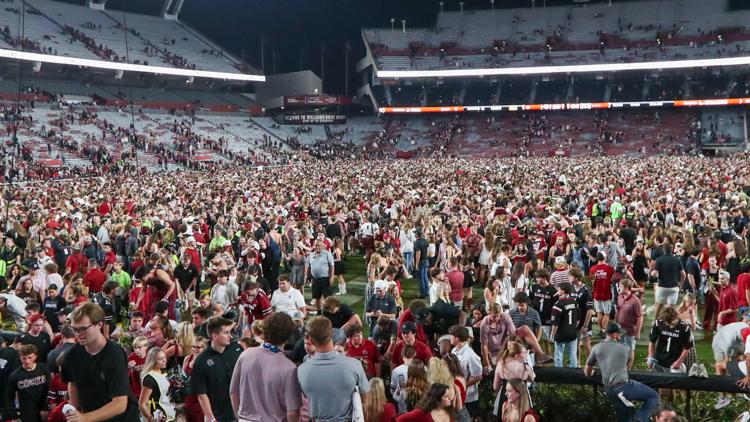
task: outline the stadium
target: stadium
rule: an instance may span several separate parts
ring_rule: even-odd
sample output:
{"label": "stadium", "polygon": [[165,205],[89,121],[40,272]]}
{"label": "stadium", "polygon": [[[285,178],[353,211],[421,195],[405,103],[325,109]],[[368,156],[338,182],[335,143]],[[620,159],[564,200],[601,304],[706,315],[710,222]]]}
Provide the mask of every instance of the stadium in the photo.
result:
{"label": "stadium", "polygon": [[381,2],[184,0],[0,0],[0,221],[0,421],[354,421],[358,422],[469,421],[750,421],[750,375],[745,362],[750,353],[750,176],[748,130],[750,91],[750,3],[740,0],[524,0]]}

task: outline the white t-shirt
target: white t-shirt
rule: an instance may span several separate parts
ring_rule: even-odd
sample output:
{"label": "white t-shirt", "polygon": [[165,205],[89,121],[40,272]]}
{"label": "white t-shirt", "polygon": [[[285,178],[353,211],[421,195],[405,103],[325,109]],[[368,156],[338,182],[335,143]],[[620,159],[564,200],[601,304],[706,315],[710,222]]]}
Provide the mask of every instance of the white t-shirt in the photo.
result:
{"label": "white t-shirt", "polygon": [[399,414],[405,413],[407,410],[407,406],[405,401],[406,395],[405,389],[407,378],[408,368],[408,364],[402,364],[394,369],[391,374],[390,389],[391,389],[392,397],[397,401]]}
{"label": "white t-shirt", "polygon": [[304,298],[299,290],[291,287],[286,293],[278,289],[272,295],[270,303],[276,312],[284,312],[290,314],[295,311],[299,310],[305,306]]}
{"label": "white t-shirt", "polygon": [[722,327],[714,337],[712,344],[713,350],[728,351],[736,345],[742,342],[741,337],[741,332],[743,329],[748,328],[748,324],[741,322],[735,322]]}

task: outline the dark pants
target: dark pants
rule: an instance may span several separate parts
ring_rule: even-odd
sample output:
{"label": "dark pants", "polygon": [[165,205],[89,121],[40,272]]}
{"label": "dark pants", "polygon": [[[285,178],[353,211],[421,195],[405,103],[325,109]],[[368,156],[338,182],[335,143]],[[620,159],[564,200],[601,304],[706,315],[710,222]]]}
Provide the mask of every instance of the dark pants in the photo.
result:
{"label": "dark pants", "polygon": [[313,278],[312,285],[312,299],[318,299],[322,297],[330,297],[330,281],[329,277],[322,277],[320,278]]}
{"label": "dark pants", "polygon": [[[659,402],[659,396],[656,391],[634,380],[628,381],[605,389],[608,399],[613,406],[617,415],[618,421],[623,422],[635,421],[644,422],[648,422],[655,410]],[[621,392],[627,401],[639,401],[643,402],[640,408],[632,408],[625,405],[619,396]]]}

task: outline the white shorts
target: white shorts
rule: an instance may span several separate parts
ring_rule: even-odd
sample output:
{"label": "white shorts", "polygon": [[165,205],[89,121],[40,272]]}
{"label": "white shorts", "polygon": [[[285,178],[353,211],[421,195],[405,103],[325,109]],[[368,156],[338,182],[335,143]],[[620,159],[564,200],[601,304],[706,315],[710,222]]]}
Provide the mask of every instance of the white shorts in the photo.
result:
{"label": "white shorts", "polygon": [[662,305],[674,305],[677,303],[679,294],[679,287],[670,288],[666,288],[657,286],[655,292],[655,303]]}
{"label": "white shorts", "polygon": [[608,314],[611,312],[612,308],[612,304],[611,300],[594,300],[594,308],[595,312],[600,313]]}

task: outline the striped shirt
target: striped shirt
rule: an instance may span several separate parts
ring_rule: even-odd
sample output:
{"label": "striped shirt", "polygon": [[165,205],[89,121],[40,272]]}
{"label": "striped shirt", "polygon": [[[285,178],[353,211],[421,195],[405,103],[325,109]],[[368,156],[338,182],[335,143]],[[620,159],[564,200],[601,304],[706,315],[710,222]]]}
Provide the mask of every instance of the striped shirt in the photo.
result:
{"label": "striped shirt", "polygon": [[534,333],[541,327],[541,319],[539,313],[528,305],[526,313],[522,314],[516,309],[509,311],[509,315],[514,324],[517,329],[523,326],[528,326],[530,330]]}
{"label": "striped shirt", "polygon": [[549,280],[550,284],[557,289],[560,284],[567,282],[571,282],[571,278],[568,270],[566,269],[564,270],[557,270],[552,273]]}

